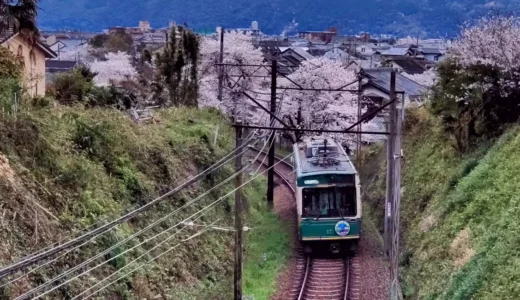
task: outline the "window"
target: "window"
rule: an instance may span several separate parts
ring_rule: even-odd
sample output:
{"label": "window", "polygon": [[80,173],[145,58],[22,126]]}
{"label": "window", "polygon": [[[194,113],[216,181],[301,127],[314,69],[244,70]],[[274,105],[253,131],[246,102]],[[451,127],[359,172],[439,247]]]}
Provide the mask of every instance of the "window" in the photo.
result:
{"label": "window", "polygon": [[315,217],[313,218],[322,217],[352,217],[356,215],[357,208],[356,207],[356,190],[354,186],[350,186],[348,187],[313,188],[303,189],[302,194],[303,208],[302,217]]}
{"label": "window", "polygon": [[434,58],[434,61],[438,61],[439,59],[438,55],[437,57],[436,55]]}
{"label": "window", "polygon": [[30,54],[30,59],[32,66],[36,66],[36,57],[33,49],[32,51],[31,49]]}
{"label": "window", "polygon": [[23,56],[23,49],[22,45],[19,45],[17,51],[17,55],[19,56]]}

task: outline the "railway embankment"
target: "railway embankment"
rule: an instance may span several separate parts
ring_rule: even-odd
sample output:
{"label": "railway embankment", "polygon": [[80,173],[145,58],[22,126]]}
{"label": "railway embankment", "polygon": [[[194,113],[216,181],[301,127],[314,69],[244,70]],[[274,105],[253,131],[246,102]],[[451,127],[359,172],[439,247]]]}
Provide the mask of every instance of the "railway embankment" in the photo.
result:
{"label": "railway embankment", "polygon": [[[58,107],[24,107],[14,116],[0,115],[0,266],[6,266],[24,256],[75,236],[81,232],[115,218],[125,211],[145,204],[169,189],[175,187],[209,166],[234,148],[233,130],[227,126],[225,118],[214,110],[179,108],[159,110],[154,117],[155,121],[148,124],[135,124],[126,113],[113,109],[56,106]],[[222,229],[233,227],[233,197],[227,197],[191,226],[163,245],[146,255],[133,266],[143,264],[138,270],[121,279],[97,295],[101,299],[231,299],[233,271],[233,231],[210,229],[190,240],[184,240],[198,233],[204,225],[213,223]],[[13,283],[0,282],[0,299],[11,299],[45,282],[104,250],[108,249],[192,200],[231,175],[234,169],[232,159],[229,164],[108,233],[39,268],[29,268],[8,278]],[[255,294],[255,299],[263,299],[274,290],[274,279],[287,254],[288,233],[283,231],[284,225],[265,205],[265,183],[261,180],[244,188],[247,205],[244,224],[253,229],[246,233],[244,279],[246,293]],[[63,299],[77,295],[100,280],[120,270],[164,240],[166,236],[153,237],[215,201],[233,189],[232,180],[185,209],[180,211],[148,231],[115,248],[82,269],[87,270],[109,259],[109,262],[63,285],[50,294],[50,299]],[[178,247],[152,262],[144,263],[149,259],[165,251],[178,243]],[[19,277],[31,270],[30,275]]]}
{"label": "railway embankment", "polygon": [[[520,127],[512,126],[497,138],[480,143],[474,150],[461,153],[456,151],[455,142],[444,130],[439,119],[433,116],[424,108],[408,110],[405,123],[403,144],[401,221],[402,226],[401,239],[400,274],[401,286],[405,299],[517,299],[520,295],[520,239],[517,231],[520,226]],[[385,148],[381,144],[366,148],[362,170],[363,187],[367,194],[364,200],[365,216],[370,216],[381,231],[383,226],[383,204],[385,192]]]}

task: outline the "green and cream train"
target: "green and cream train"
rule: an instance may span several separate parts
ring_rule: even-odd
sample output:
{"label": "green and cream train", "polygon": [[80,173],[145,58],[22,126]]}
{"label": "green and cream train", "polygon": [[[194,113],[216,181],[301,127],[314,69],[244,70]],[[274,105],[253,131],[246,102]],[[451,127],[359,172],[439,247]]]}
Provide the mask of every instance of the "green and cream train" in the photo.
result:
{"label": "green and cream train", "polygon": [[299,238],[304,247],[304,251],[308,253],[321,249],[335,253],[347,251],[356,251],[361,232],[361,219],[362,215],[359,177],[355,167],[343,148],[339,143],[330,138],[318,136],[305,139],[301,142],[294,144],[292,161],[295,172],[296,194],[299,234]]}

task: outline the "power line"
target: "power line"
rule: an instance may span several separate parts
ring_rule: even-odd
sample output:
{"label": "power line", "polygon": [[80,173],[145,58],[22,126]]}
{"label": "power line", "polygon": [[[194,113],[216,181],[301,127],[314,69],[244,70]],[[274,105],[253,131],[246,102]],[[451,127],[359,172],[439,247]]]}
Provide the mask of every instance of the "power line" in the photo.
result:
{"label": "power line", "polygon": [[[234,189],[225,195],[221,197],[214,202],[209,205],[203,209],[208,210],[217,204],[223,199],[229,196],[234,193],[237,189],[241,188],[251,182],[259,176],[266,172],[270,169],[273,168],[287,158],[293,154],[289,154],[289,155],[285,157],[281,160],[277,162],[271,167],[252,177],[247,181],[238,187]],[[135,259],[131,262],[99,282],[85,291],[71,299],[75,299],[84,294],[89,290],[98,285],[102,282],[123,270],[125,268],[132,264],[137,260],[149,253],[162,244],[168,241],[171,238],[168,238],[144,253],[139,257]],[[199,212],[193,215],[185,220],[188,220]],[[116,281],[122,278],[128,274],[126,274],[116,280]],[[41,295],[37,297],[41,297]],[[37,299],[39,298],[34,298]]]}
{"label": "power line", "polygon": [[[95,291],[84,299],[87,299],[107,288],[118,281],[137,270],[145,266],[151,262],[170,252],[182,244],[192,239],[201,235],[207,231],[209,227],[209,226],[187,238],[178,243],[167,250],[154,257],[143,263],[119,277],[105,285],[99,289]],[[85,290],[83,293],[78,295],[71,299],[71,300],[79,298],[82,294],[86,292]]]}
{"label": "power line", "polygon": [[[45,266],[57,261],[60,259],[65,257],[70,253],[76,249],[80,248],[95,239],[95,237],[92,238],[74,247],[63,254],[56,258],[46,262],[36,267],[21,275],[16,278],[9,281],[1,285],[0,284],[0,288],[9,285],[42,268]],[[116,245],[115,245],[110,248],[105,251],[109,251],[113,249],[122,243],[126,241],[122,241]],[[252,136],[255,132],[251,132],[248,136],[248,139]],[[248,150],[247,149],[242,152],[242,154],[246,152]],[[94,224],[88,227],[92,227],[96,224]],[[44,251],[43,249],[42,251],[36,253],[40,253]],[[142,234],[143,231],[138,232]],[[214,186],[212,189],[215,188]],[[102,222],[97,222],[100,223]]]}
{"label": "power line", "polygon": [[179,186],[163,195],[132,211],[123,215],[115,220],[110,222],[58,246],[35,255],[24,258],[18,262],[0,270],[0,279],[30,265],[70,248],[74,247],[91,238],[96,237],[110,230],[116,226],[133,218],[138,214],[148,209],[159,202],[203,178],[208,174],[216,170],[229,161],[228,159],[233,156],[234,153],[241,150],[246,147],[253,138],[252,136],[241,148],[236,148],[207,169],[191,178]]}
{"label": "power line", "polygon": [[[72,273],[84,266],[108,253],[114,249],[122,245],[154,227],[163,222],[185,208],[193,204],[207,195],[212,191],[227,183],[237,176],[242,170],[236,172],[226,179],[197,197],[198,198],[193,199],[174,211],[162,217],[158,220],[137,232],[92,257],[80,264],[70,269],[54,278],[16,298],[17,300],[25,299],[32,294],[39,292],[48,286]],[[111,260],[116,258],[157,237],[157,235],[144,241],[108,260],[94,267],[94,269],[106,263]],[[241,154],[249,150],[245,149]],[[84,272],[78,276],[85,274]]]}

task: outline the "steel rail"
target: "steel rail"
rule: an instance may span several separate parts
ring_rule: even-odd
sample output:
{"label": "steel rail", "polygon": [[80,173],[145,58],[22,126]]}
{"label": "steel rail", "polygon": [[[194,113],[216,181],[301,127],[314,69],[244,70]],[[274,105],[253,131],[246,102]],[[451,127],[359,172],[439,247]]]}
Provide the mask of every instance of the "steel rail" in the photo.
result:
{"label": "steel rail", "polygon": [[345,273],[346,271],[345,278],[346,276],[345,283],[345,288],[343,300],[347,300],[348,294],[349,283],[350,265],[350,259],[347,257],[345,260]]}
{"label": "steel rail", "polygon": [[307,256],[307,258],[305,274],[299,296],[298,295],[298,300],[303,300],[305,289],[307,282],[310,270],[310,256]]}
{"label": "steel rail", "polygon": [[[280,172],[274,168],[274,171],[277,176],[281,178],[284,183],[291,191],[294,195],[296,193],[295,189],[290,181]],[[287,162],[282,158],[275,156],[275,159],[284,164],[287,166],[292,168],[291,164]],[[267,155],[268,154],[264,151],[260,151],[260,150],[253,147],[254,146],[249,146],[249,148],[253,150],[263,154],[263,155]],[[260,162],[260,163],[267,167],[268,167],[268,163],[267,163],[258,159],[256,160]]]}

